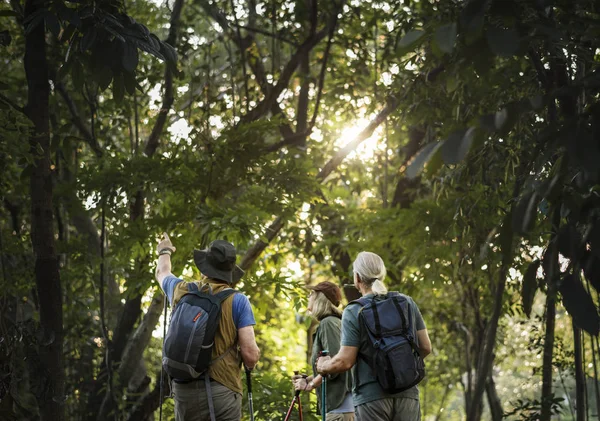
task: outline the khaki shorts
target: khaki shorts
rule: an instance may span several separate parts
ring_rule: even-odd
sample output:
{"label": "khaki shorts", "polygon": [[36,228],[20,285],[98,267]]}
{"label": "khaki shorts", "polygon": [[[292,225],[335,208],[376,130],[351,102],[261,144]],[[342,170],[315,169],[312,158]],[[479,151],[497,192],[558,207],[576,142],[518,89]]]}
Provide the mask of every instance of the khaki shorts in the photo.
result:
{"label": "khaki shorts", "polygon": [[[206,390],[204,380],[183,384],[173,382],[173,388],[175,407],[175,417],[176,421],[210,421],[210,415]],[[223,385],[215,381],[211,381],[211,390],[213,398],[215,417],[217,421],[238,421],[241,419],[242,395],[229,389]]]}
{"label": "khaki shorts", "polygon": [[327,413],[326,416],[326,421],[353,421],[355,420],[355,416],[354,412],[351,412],[347,413]]}
{"label": "khaki shorts", "polygon": [[408,398],[385,398],[360,405],[356,407],[357,421],[420,421],[421,417],[419,400]]}

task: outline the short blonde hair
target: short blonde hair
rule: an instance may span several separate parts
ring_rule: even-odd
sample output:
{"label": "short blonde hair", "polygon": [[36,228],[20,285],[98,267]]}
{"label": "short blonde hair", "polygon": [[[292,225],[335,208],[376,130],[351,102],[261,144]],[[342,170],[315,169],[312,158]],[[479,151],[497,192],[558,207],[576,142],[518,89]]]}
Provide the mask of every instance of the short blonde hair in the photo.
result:
{"label": "short blonde hair", "polygon": [[317,291],[313,291],[316,295],[312,306],[311,315],[316,319],[320,321],[321,320],[328,316],[334,316],[341,317],[342,313],[340,309],[333,304],[322,292]]}

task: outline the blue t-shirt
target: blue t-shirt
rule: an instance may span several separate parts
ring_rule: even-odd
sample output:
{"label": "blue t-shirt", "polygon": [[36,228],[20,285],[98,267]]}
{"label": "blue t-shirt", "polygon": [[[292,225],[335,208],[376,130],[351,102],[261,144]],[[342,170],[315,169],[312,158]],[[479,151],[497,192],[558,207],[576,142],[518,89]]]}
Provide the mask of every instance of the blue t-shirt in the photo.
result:
{"label": "blue t-shirt", "polygon": [[[235,326],[238,330],[242,328],[256,324],[252,309],[248,299],[243,293],[236,293],[233,298],[232,309],[232,314]],[[167,296],[170,305],[173,306],[174,297],[176,303],[187,291],[187,283],[173,275],[168,275],[163,281],[162,288]]]}

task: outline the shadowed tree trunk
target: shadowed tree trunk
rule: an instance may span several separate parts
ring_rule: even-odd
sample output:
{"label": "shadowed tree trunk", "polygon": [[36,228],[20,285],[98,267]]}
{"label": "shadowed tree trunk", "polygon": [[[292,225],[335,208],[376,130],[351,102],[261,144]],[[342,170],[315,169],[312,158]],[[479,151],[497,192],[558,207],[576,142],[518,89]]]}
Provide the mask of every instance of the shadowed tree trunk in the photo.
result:
{"label": "shadowed tree trunk", "polygon": [[574,340],[575,377],[576,381],[576,421],[585,421],[586,417],[585,380],[586,381],[583,369],[581,331],[574,323],[572,323]]}
{"label": "shadowed tree trunk", "polygon": [[[60,421],[64,419],[63,321],[61,283],[55,244],[53,206],[53,188],[52,184],[49,125],[49,96],[48,65],[46,55],[45,27],[42,21],[26,35],[26,48],[24,62],[28,88],[28,101],[24,111],[34,125],[34,131],[30,138],[30,149],[33,156],[32,172],[30,177],[31,211],[31,236],[35,260],[35,277],[39,301],[40,323],[44,333],[40,346],[40,362],[43,369],[47,391],[38,402],[42,421]],[[25,6],[25,18],[44,7],[44,2],[28,0]]]}

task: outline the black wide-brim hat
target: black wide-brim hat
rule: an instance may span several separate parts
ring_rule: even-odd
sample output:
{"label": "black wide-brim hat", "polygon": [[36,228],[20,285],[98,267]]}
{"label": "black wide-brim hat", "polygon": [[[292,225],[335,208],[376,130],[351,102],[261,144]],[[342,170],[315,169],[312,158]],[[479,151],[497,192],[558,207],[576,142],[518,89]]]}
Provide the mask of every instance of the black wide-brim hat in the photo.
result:
{"label": "black wide-brim hat", "polygon": [[216,240],[211,243],[207,249],[203,250],[194,250],[193,257],[196,265],[202,274],[211,279],[224,281],[230,284],[236,282],[244,275],[244,271],[240,267],[235,264],[237,256],[235,247],[229,242],[222,240]]}

